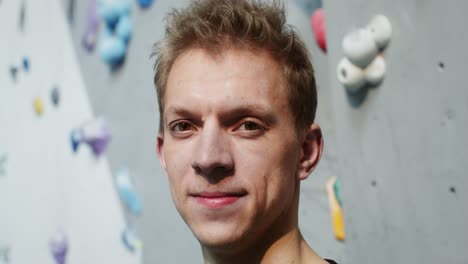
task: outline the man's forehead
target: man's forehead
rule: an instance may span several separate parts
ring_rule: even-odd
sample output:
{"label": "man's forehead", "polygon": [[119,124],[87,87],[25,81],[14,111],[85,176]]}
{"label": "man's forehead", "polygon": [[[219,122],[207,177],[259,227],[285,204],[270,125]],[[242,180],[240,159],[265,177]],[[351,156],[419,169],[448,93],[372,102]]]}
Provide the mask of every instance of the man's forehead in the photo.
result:
{"label": "man's forehead", "polygon": [[[180,81],[182,77],[189,78],[191,73],[199,79],[208,80],[216,80],[221,72],[228,76],[241,75],[245,77],[252,76],[256,72],[274,72],[276,77],[280,68],[277,62],[267,51],[261,50],[252,50],[244,48],[233,48],[229,47],[219,52],[210,51],[204,48],[193,47],[186,50],[176,57],[169,73],[169,80],[174,79]],[[218,74],[213,74],[207,71],[208,69]],[[225,72],[222,71],[229,70]]]}
{"label": "man's forehead", "polygon": [[275,107],[287,107],[288,96],[276,62],[271,57],[261,54],[257,55],[245,50],[227,50],[223,59],[215,59],[202,49],[193,49],[190,53],[182,54],[176,61],[171,71],[165,93],[163,114],[187,114],[187,112],[195,112],[203,110],[215,110],[219,112],[268,112]]}

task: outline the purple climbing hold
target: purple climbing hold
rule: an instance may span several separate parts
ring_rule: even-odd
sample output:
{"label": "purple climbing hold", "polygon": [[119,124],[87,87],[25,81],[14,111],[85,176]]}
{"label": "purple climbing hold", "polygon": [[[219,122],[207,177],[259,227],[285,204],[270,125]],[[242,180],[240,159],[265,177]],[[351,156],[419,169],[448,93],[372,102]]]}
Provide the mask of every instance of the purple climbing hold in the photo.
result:
{"label": "purple climbing hold", "polygon": [[79,128],[73,130],[71,134],[71,138],[72,150],[76,152],[80,144],[84,143],[90,146],[95,156],[99,157],[107,148],[109,142],[111,138],[110,130],[107,124],[104,119],[100,118],[92,121],[85,124]]}
{"label": "purple climbing hold", "polygon": [[49,246],[51,253],[55,260],[57,264],[65,264],[68,250],[69,247],[67,238],[63,232],[58,232],[52,236],[49,242]]}
{"label": "purple climbing hold", "polygon": [[86,29],[82,39],[82,44],[86,51],[91,52],[93,51],[97,41],[99,24],[99,20],[97,8],[97,0],[90,0],[88,4],[87,16]]}

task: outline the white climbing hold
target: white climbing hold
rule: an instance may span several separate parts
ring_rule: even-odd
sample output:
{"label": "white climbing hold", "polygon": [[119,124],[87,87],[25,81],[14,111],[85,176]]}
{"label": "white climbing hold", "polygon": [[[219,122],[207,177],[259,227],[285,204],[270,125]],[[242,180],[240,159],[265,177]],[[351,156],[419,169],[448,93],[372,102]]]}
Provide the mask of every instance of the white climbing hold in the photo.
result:
{"label": "white climbing hold", "polygon": [[365,78],[368,83],[372,85],[376,85],[380,83],[381,83],[384,78],[386,71],[386,64],[384,59],[382,55],[378,55],[365,70]]}
{"label": "white climbing hold", "polygon": [[370,31],[366,29],[359,29],[349,33],[344,37],[342,45],[343,51],[346,57],[354,64],[359,67],[364,68],[374,59],[378,52],[378,48]]}
{"label": "white climbing hold", "polygon": [[347,88],[351,92],[357,92],[365,83],[364,71],[360,68],[352,64],[347,58],[343,58],[338,65],[337,70],[337,74],[339,82]]}
{"label": "white climbing hold", "polygon": [[379,48],[380,49],[382,49],[386,47],[390,40],[392,35],[392,28],[391,24],[389,20],[386,16],[378,14],[370,22],[366,28],[367,28],[372,35],[374,40]]}

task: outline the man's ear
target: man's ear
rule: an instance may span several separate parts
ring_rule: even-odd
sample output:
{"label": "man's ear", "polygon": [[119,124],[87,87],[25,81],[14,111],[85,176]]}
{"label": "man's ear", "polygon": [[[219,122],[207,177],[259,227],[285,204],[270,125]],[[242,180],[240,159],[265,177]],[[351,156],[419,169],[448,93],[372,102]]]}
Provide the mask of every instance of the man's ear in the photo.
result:
{"label": "man's ear", "polygon": [[309,127],[305,133],[301,148],[302,148],[302,155],[298,165],[297,176],[299,180],[303,180],[307,178],[315,168],[318,164],[322,155],[323,149],[323,139],[321,130],[319,126],[314,123]]}
{"label": "man's ear", "polygon": [[164,141],[164,137],[163,133],[158,133],[157,140],[157,150],[158,158],[162,167],[166,172],[166,167],[164,155],[163,148]]}

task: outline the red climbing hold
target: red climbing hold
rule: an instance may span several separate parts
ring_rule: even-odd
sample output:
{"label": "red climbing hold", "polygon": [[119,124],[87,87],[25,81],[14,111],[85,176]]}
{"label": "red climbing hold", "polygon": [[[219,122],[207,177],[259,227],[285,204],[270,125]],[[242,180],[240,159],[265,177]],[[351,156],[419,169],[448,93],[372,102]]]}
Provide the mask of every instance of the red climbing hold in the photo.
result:
{"label": "red climbing hold", "polygon": [[317,8],[313,13],[311,19],[311,26],[313,30],[317,44],[322,50],[325,54],[327,50],[326,37],[325,18],[323,8]]}

